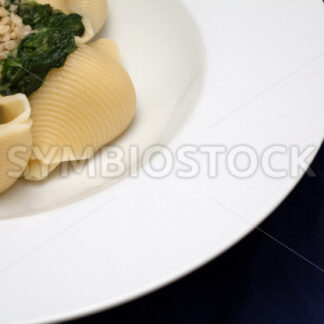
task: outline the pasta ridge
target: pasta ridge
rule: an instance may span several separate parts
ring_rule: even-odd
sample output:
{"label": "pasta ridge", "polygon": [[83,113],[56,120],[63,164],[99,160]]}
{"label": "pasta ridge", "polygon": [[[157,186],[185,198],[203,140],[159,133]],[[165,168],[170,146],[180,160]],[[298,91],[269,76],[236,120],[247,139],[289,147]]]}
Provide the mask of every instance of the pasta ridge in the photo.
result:
{"label": "pasta ridge", "polygon": [[[34,123],[32,128],[33,144],[33,150],[31,160],[33,171],[31,176],[28,170],[25,173],[25,179],[38,180],[45,178],[53,166],[67,161],[87,159],[92,157],[94,153],[117,137],[127,128],[134,116],[136,104],[136,96],[133,84],[128,74],[119,62],[115,46],[108,40],[99,40],[91,45],[81,44],[77,50],[68,57],[64,66],[58,69],[53,69],[48,75],[42,87],[29,97],[32,108],[31,117]],[[58,148],[54,155],[46,155],[52,147]],[[40,166],[39,168],[42,173],[37,175],[36,160]],[[73,156],[65,152],[66,147],[73,151]],[[85,153],[88,147],[92,149],[91,153]]]}

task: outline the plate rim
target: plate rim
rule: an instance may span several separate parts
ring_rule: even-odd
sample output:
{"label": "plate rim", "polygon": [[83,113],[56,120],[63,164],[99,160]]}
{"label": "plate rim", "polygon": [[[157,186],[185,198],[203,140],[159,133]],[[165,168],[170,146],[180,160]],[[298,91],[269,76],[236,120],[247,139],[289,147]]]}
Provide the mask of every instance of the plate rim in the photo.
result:
{"label": "plate rim", "polygon": [[[298,184],[306,172],[299,175],[289,187],[284,196],[280,197],[280,199],[271,206],[266,213],[258,218],[256,222],[249,224],[246,229],[242,229],[240,233],[234,237],[230,245],[225,246],[212,255],[207,256],[203,256],[192,265],[190,269],[186,267],[185,269],[181,270],[176,274],[171,274],[166,278],[161,278],[160,280],[149,285],[130,292],[118,298],[113,302],[109,301],[105,301],[91,305],[86,308],[71,311],[60,314],[37,319],[37,322],[41,323],[46,322],[63,321],[76,319],[117,307],[123,304],[153,292],[174,282],[193,272],[212,261],[235,245],[250,233],[261,223],[285,200]],[[312,153],[308,164],[311,165],[317,154],[320,148],[324,138],[320,138],[314,139],[314,144],[316,140],[316,150]],[[195,21],[199,20],[199,12],[193,14]],[[73,202],[71,206],[76,207],[80,202]],[[183,0],[184,4],[195,1],[191,0]],[[102,190],[101,194],[111,189],[110,188]],[[100,191],[92,196],[94,197],[100,194]],[[39,215],[45,214],[42,212],[36,214]],[[26,216],[29,217],[33,217],[36,215]],[[264,1],[269,2],[269,0],[262,0]],[[67,206],[63,206],[62,210]],[[314,2],[319,0],[313,0]],[[119,186],[120,184],[114,185]]]}

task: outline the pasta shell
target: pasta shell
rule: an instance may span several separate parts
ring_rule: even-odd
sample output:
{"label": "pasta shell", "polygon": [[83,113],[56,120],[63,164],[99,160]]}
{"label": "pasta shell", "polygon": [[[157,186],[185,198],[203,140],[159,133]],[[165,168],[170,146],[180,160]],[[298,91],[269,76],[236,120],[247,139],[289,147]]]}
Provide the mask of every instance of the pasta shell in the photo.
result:
{"label": "pasta shell", "polygon": [[85,29],[85,33],[81,38],[77,38],[79,42],[83,43],[87,42],[93,38],[100,30],[103,26],[106,20],[108,11],[107,0],[38,0],[36,1],[42,4],[50,4],[53,8],[61,10],[66,13],[76,13],[82,16]]}
{"label": "pasta shell", "polygon": [[64,12],[65,13],[69,13],[69,11],[67,5],[66,6],[67,0],[37,0],[35,1],[41,4],[48,4],[52,6],[53,8],[58,9]]}
{"label": "pasta shell", "polygon": [[22,175],[26,167],[31,154],[32,141],[31,130],[32,122],[30,118],[31,109],[27,97],[22,94],[16,94],[16,95],[4,97],[0,97],[0,178],[0,193],[2,193],[15,183],[18,178]]}
{"label": "pasta shell", "polygon": [[68,56],[66,63],[62,68],[52,70],[48,75],[42,87],[29,97],[32,108],[32,113],[31,117],[33,121],[32,133],[33,139],[33,151],[29,168],[25,173],[25,178],[31,180],[40,180],[44,178],[59,164],[66,161],[84,160],[91,158],[98,149],[110,142],[123,132],[129,125],[135,113],[136,103],[136,95],[131,79],[119,62],[116,46],[112,41],[102,39],[90,45],[82,44],[75,52]]}
{"label": "pasta shell", "polygon": [[111,40],[105,39],[100,39],[102,40],[90,43],[87,44],[87,45],[99,51],[100,51],[103,56],[107,56],[113,59],[119,63],[121,64],[121,60],[119,48],[116,42]]}

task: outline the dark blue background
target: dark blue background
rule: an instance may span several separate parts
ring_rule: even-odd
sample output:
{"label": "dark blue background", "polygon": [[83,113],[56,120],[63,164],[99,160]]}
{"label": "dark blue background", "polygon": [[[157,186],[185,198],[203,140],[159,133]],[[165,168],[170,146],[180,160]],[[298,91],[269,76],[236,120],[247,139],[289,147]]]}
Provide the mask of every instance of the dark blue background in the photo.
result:
{"label": "dark blue background", "polygon": [[[280,245],[259,231],[255,231],[233,248],[203,268],[187,277],[155,293],[121,307],[75,322],[79,324],[87,323],[90,318],[96,323],[179,323],[262,324],[324,324],[324,273]],[[324,146],[311,167],[317,176],[313,177],[306,175],[295,189],[280,207],[261,225],[262,229],[293,249],[322,268],[324,267]]]}

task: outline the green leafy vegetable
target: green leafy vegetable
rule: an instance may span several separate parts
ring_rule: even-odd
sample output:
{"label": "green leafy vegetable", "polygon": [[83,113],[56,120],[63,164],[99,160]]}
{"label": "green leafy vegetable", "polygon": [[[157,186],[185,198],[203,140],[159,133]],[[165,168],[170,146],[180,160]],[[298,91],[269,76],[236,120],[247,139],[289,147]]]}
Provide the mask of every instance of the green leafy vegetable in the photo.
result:
{"label": "green leafy vegetable", "polygon": [[[29,25],[34,29],[38,29],[39,27],[43,27],[46,20],[51,16],[56,14],[56,13],[50,5],[42,5],[32,1],[29,2],[20,4],[18,8],[17,13],[23,20],[24,25]],[[58,14],[63,14],[60,12],[58,12]]]}
{"label": "green leafy vegetable", "polygon": [[4,60],[2,70],[2,77],[0,89],[0,93],[4,95],[19,93],[24,93],[28,96],[39,88],[43,84],[43,80],[51,69],[60,67],[64,65],[67,56],[77,48],[74,40],[74,36],[71,30],[49,28],[51,29],[43,28],[38,33],[29,35],[19,44],[16,57],[11,54]]}
{"label": "green leafy vegetable", "polygon": [[48,5],[41,5],[33,1],[20,4],[18,8],[18,15],[22,17],[24,24],[30,24],[33,29],[37,29],[38,32],[30,34],[22,40],[17,49],[4,60],[0,61],[1,70],[0,91],[1,95],[9,95],[19,93],[23,93],[28,96],[38,89],[42,85],[47,74],[53,68],[58,68],[64,65],[67,56],[77,49],[75,41],[75,36],[80,36],[84,33],[84,29],[81,16],[74,14],[66,15],[59,10],[55,10]]}
{"label": "green leafy vegetable", "polygon": [[30,25],[34,29],[40,29],[44,27],[57,28],[70,28],[76,36],[82,36],[84,32],[84,27],[82,23],[82,18],[80,15],[76,14],[65,15],[62,11],[53,9],[50,5],[43,5],[39,4],[34,1],[23,3],[18,6],[17,14],[22,18],[25,25]]}

